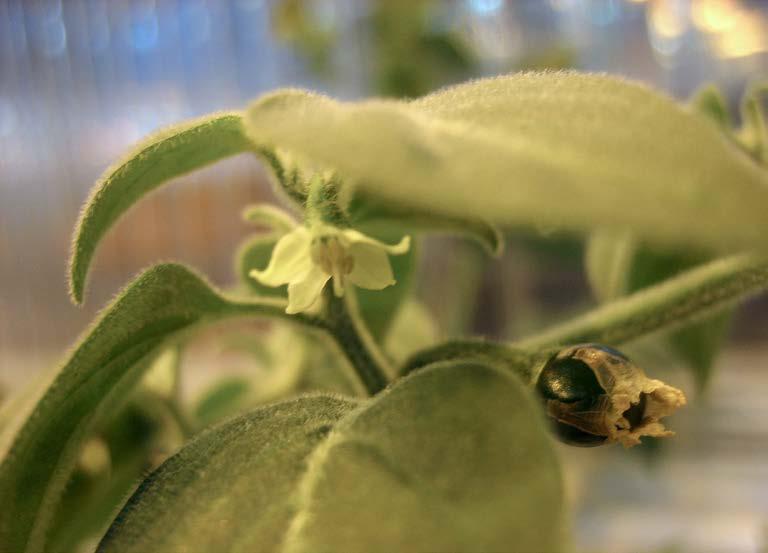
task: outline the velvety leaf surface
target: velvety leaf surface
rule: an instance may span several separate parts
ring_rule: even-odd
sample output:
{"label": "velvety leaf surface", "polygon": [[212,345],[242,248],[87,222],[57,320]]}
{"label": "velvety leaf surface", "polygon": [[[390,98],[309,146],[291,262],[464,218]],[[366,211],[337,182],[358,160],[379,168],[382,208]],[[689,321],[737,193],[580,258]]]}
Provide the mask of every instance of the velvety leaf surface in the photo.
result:
{"label": "velvety leaf surface", "polygon": [[144,553],[151,551],[213,551],[225,553],[277,550],[294,513],[293,498],[296,481],[306,469],[306,460],[316,446],[324,440],[335,423],[357,405],[354,401],[330,396],[309,396],[262,408],[207,431],[189,444],[145,480],[121,512],[99,547],[99,552]]}
{"label": "velvety leaf surface", "polygon": [[402,205],[448,216],[479,217],[504,225],[535,224],[582,230],[597,227],[629,229],[640,237],[673,244],[696,244],[705,248],[766,247],[768,191],[768,175],[704,117],[643,86],[614,77],[566,72],[552,73],[530,73],[480,80],[449,88],[411,103],[377,100],[343,104],[321,96],[293,90],[273,93],[253,103],[247,111],[246,125],[249,136],[256,142],[271,142],[287,150],[333,168],[355,183],[355,193],[364,202]]}
{"label": "velvety leaf surface", "polygon": [[0,503],[3,507],[3,515],[0,519],[0,551],[38,551],[43,549],[46,529],[83,442],[98,421],[109,415],[137,382],[153,357],[171,337],[196,325],[234,316],[267,314],[284,317],[284,302],[275,299],[236,303],[225,300],[187,269],[178,265],[159,265],[143,273],[122,293],[85,335],[63,366],[55,373],[49,386],[41,388],[36,401],[31,401],[29,410],[20,412],[15,420],[6,424],[0,437]]}
{"label": "velvety leaf surface", "polygon": [[70,273],[71,296],[78,304],[82,301],[88,269],[97,245],[115,221],[143,196],[170,179],[211,163],[217,160],[253,148],[244,135],[240,113],[218,113],[164,129],[145,139],[101,176],[84,208],[74,235]]}
{"label": "velvety leaf surface", "polygon": [[307,397],[266,407],[206,432],[150,476],[127,504],[101,545],[100,552],[167,551],[181,550],[230,552],[251,551],[485,551],[552,552],[559,551],[563,518],[560,476],[556,458],[537,406],[518,379],[480,364],[442,364],[419,371],[357,407],[348,401],[326,396]]}
{"label": "velvety leaf surface", "polygon": [[518,379],[479,364],[460,363],[440,365],[414,373],[342,420],[310,459],[310,469],[299,486],[301,510],[296,514],[282,551],[290,552],[343,551],[478,551],[555,552],[560,550],[563,517],[560,479],[557,461],[538,409]]}

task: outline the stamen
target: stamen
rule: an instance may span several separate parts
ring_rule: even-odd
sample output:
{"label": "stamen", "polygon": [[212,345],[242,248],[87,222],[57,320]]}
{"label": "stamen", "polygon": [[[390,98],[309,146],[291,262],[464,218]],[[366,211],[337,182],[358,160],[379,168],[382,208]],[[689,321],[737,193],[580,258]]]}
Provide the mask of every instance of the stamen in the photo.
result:
{"label": "stamen", "polygon": [[346,250],[335,236],[322,236],[313,239],[310,251],[311,258],[314,264],[318,265],[325,273],[330,275],[336,280],[350,273],[354,267],[354,258],[346,252]]}

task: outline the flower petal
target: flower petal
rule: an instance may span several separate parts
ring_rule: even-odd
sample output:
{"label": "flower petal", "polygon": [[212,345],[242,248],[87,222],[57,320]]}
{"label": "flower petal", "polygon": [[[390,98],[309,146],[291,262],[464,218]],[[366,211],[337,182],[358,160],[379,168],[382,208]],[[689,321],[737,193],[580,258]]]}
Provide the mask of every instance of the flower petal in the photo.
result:
{"label": "flower petal", "polygon": [[305,227],[299,226],[294,230],[280,238],[276,244],[269,263],[264,271],[252,270],[249,275],[267,286],[279,286],[295,280],[300,280],[310,271],[313,266],[310,255],[310,233]]}
{"label": "flower petal", "polygon": [[348,252],[354,259],[354,267],[347,277],[352,283],[362,288],[378,290],[396,283],[387,254],[380,246],[362,242],[357,242],[349,247]]}
{"label": "flower petal", "polygon": [[325,273],[318,267],[313,265],[311,269],[303,279],[293,281],[289,284],[288,289],[289,302],[285,313],[292,314],[298,313],[308,309],[313,305],[320,296],[323,288],[331,276]]}
{"label": "flower petal", "polygon": [[410,248],[410,236],[404,236],[399,243],[392,245],[387,244],[378,240],[372,238],[360,232],[353,229],[344,229],[340,233],[348,248],[358,244],[365,244],[376,247],[391,255],[398,255],[406,253]]}

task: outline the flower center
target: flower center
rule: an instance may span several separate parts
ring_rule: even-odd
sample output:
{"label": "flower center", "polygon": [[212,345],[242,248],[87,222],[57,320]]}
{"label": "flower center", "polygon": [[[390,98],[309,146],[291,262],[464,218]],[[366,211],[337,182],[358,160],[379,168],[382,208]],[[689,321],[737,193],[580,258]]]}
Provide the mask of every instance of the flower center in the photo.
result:
{"label": "flower center", "polygon": [[317,265],[327,274],[336,276],[350,274],[354,266],[354,258],[348,253],[335,236],[321,236],[312,240],[310,251],[312,261]]}

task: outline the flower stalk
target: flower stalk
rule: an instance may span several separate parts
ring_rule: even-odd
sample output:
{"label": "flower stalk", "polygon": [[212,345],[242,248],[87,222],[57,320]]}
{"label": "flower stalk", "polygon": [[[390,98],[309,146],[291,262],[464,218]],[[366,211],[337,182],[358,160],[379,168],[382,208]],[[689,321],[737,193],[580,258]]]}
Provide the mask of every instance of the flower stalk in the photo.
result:
{"label": "flower stalk", "polygon": [[373,396],[388,386],[391,370],[385,357],[368,331],[356,308],[353,291],[349,289],[343,297],[336,296],[329,288],[326,292],[327,304],[327,321],[330,332],[349,361],[369,395]]}

